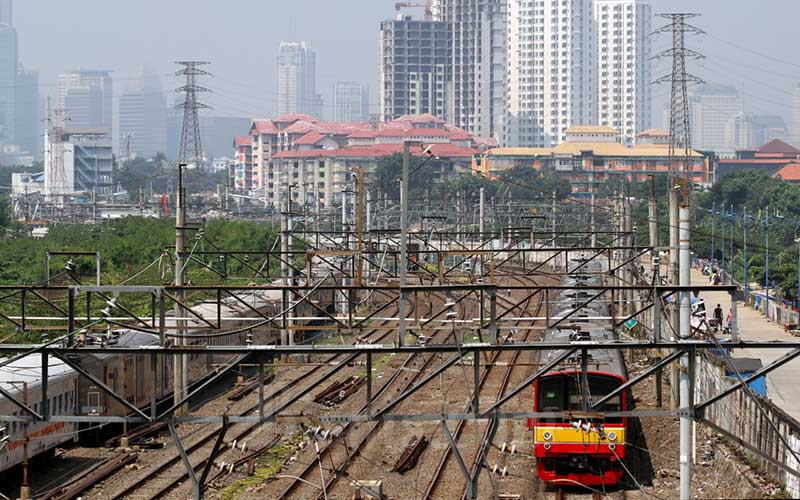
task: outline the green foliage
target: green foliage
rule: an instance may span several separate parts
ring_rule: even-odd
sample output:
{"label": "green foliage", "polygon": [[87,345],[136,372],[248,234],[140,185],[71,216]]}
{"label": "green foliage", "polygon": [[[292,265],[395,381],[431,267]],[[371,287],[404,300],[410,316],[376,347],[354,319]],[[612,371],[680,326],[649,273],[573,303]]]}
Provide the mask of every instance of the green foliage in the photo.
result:
{"label": "green foliage", "polygon": [[[441,196],[445,191],[450,192],[462,191],[477,196],[480,188],[484,188],[487,199],[500,195],[516,198],[530,198],[544,196],[548,199],[554,190],[560,200],[570,194],[570,185],[568,179],[549,172],[544,173],[529,167],[519,166],[498,175],[496,179],[491,180],[479,175],[472,175],[467,168],[457,165],[450,167],[450,162],[434,160],[430,160],[421,167],[426,158],[412,157],[409,168],[409,199],[421,199],[426,191],[431,197]],[[379,161],[372,183],[372,188],[377,188],[386,193],[389,199],[399,203],[400,192],[398,181],[402,174],[402,154],[394,154],[383,158]]]}
{"label": "green foliage", "polygon": [[[696,193],[694,197],[695,216],[692,246],[697,255],[711,257],[712,231],[714,236],[715,258],[721,261],[723,237],[725,242],[726,269],[729,269],[731,228],[733,226],[734,256],[734,269],[737,280],[744,280],[744,224],[743,215],[746,206],[747,213],[748,277],[751,282],[763,283],[766,266],[766,251],[765,216],[769,207],[769,280],[777,284],[781,294],[787,298],[796,298],[797,278],[798,244],[795,239],[800,237],[800,186],[772,178],[768,173],[761,170],[746,170],[729,174],[707,191]],[[719,214],[723,209],[726,215]],[[712,211],[718,212],[712,217]],[[735,217],[729,215],[732,210]]]}

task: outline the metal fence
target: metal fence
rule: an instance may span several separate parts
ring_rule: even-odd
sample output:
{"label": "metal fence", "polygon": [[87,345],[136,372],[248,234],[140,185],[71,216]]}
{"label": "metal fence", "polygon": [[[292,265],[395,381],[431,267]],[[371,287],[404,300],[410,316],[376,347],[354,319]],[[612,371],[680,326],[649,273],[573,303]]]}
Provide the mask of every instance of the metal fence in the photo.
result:
{"label": "metal fence", "polygon": [[[755,466],[773,480],[782,484],[791,498],[800,497],[800,479],[777,464],[782,464],[789,469],[800,473],[800,465],[791,451],[800,457],[800,422],[787,414],[768,399],[764,398],[752,391],[749,393],[739,390],[709,406],[705,411],[706,419],[749,444],[765,455],[771,457],[775,463],[744,447],[743,452],[751,464]],[[712,353],[705,353],[697,357],[697,381],[695,385],[695,401],[702,401],[713,396],[734,383],[734,379],[725,374],[725,361]]]}

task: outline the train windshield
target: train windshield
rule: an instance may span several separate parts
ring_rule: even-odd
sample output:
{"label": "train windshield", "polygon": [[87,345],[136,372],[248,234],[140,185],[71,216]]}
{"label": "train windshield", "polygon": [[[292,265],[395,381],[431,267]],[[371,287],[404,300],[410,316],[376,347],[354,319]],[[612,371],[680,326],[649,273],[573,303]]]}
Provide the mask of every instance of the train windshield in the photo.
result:
{"label": "train windshield", "polygon": [[[583,409],[582,392],[580,386],[581,376],[579,372],[569,374],[561,374],[548,376],[540,380],[538,384],[537,403],[538,411],[545,412],[559,412],[567,410],[581,411]],[[619,379],[609,376],[590,373],[588,377],[589,383],[589,401],[596,401],[623,384]],[[612,412],[622,410],[622,395],[617,395],[602,405],[596,411]],[[604,419],[608,422],[621,422],[621,417],[611,417]],[[548,422],[562,422],[561,418],[549,418],[541,420]]]}

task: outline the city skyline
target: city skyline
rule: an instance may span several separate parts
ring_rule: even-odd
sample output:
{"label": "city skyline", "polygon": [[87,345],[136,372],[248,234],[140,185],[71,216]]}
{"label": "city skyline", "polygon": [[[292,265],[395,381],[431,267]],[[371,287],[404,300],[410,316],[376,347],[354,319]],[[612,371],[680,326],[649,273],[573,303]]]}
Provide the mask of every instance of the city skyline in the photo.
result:
{"label": "city skyline", "polygon": [[[53,94],[56,75],[75,67],[101,67],[112,69],[117,76],[130,74],[133,66],[148,63],[165,79],[165,88],[174,82],[172,60],[199,56],[212,62],[215,76],[211,81],[218,96],[210,96],[211,103],[218,114],[268,116],[274,109],[274,66],[268,62],[277,56],[278,42],[283,39],[309,39],[319,52],[319,86],[325,98],[325,112],[332,113],[333,101],[330,94],[336,81],[353,80],[371,87],[371,113],[378,113],[377,88],[378,27],[381,21],[394,18],[393,1],[349,2],[345,6],[350,15],[349,23],[360,28],[340,33],[326,25],[325,19],[335,18],[344,7],[317,1],[306,1],[297,4],[274,6],[277,15],[265,17],[282,19],[266,37],[272,41],[259,42],[257,51],[246,38],[247,29],[242,29],[230,36],[220,37],[211,43],[189,33],[176,33],[166,27],[168,20],[190,4],[182,0],[158,7],[164,10],[163,20],[154,19],[144,26],[137,23],[90,24],[78,33],[72,33],[70,19],[77,19],[83,11],[97,8],[95,17],[108,19],[123,18],[141,19],[146,9],[110,5],[94,0],[86,2],[86,9],[78,9],[55,1],[19,2],[15,5],[15,23],[20,36],[20,58],[30,69],[39,70],[42,95]],[[768,10],[745,4],[736,9],[725,9],[726,2],[716,1],[703,2],[652,0],[652,13],[685,10],[703,14],[694,23],[714,35],[690,40],[691,46],[708,55],[707,71],[697,70],[710,76],[732,66],[726,48],[732,48],[719,40],[730,40],[781,60],[793,61],[797,59],[790,49],[779,42],[783,34],[791,36],[790,15],[777,19],[769,15]],[[745,84],[751,107],[772,113],[779,112],[788,120],[788,111],[780,111],[777,98],[786,94],[778,92],[769,97],[760,96],[754,91],[760,89],[740,67],[735,85]],[[82,54],[80,49],[97,36],[108,40],[89,57]],[[46,29],[55,37],[63,35],[62,50],[54,52],[41,34]],[[240,72],[248,54],[256,54],[263,63],[245,72]],[[796,4],[785,0],[777,0],[776,8],[788,12],[797,11]],[[204,10],[224,10],[209,2],[190,2]],[[797,82],[782,80],[781,88],[790,93]],[[759,57],[742,51],[744,62],[750,64]],[[665,48],[667,40],[654,38],[654,49]],[[311,6],[320,14],[310,18],[303,13]],[[653,95],[662,98],[667,88],[653,88]],[[349,53],[345,61],[337,61],[336,53]],[[205,16],[210,31],[215,20],[214,16]],[[267,9],[261,6],[247,6],[259,12]],[[136,60],[136,64],[124,64],[124,60]],[[252,23],[263,16],[251,15]],[[715,59],[718,55],[729,59]]]}

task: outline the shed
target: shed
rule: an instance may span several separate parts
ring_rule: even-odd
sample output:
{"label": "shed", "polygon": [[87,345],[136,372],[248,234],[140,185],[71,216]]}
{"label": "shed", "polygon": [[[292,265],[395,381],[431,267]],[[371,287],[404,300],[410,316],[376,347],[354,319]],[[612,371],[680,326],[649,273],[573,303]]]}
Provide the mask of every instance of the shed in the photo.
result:
{"label": "shed", "polygon": [[[730,358],[735,371],[731,366],[726,366],[725,370],[728,377],[736,378],[736,370],[743,378],[747,378],[757,371],[762,368],[763,364],[760,358]],[[752,390],[763,397],[766,397],[766,377],[762,375],[751,381],[748,385]]]}

